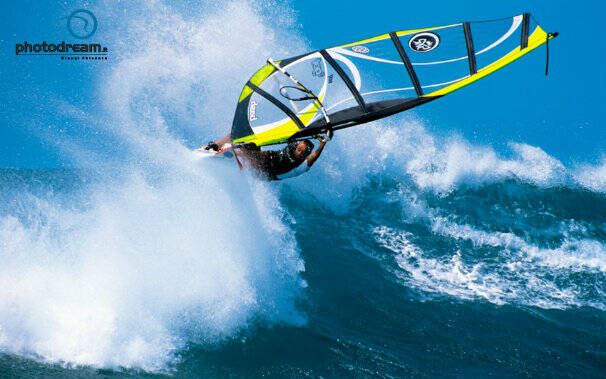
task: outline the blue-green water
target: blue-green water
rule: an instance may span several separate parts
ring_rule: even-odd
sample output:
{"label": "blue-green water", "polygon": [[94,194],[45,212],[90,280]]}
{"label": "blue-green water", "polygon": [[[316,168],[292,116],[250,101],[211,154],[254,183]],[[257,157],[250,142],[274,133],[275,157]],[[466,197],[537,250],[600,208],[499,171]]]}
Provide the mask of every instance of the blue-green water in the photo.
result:
{"label": "blue-green water", "polygon": [[[236,234],[225,246],[219,233],[209,238],[207,218],[189,219],[186,209],[197,205],[198,198],[163,199],[160,195],[176,184],[169,178],[147,181],[145,192],[133,181],[120,189],[140,198],[99,195],[104,191],[75,171],[3,169],[2,176],[2,281],[8,283],[0,292],[2,344],[6,353],[0,360],[0,377],[151,377],[158,375],[207,378],[246,377],[602,377],[606,366],[606,247],[606,196],[577,186],[539,186],[512,179],[474,185],[461,184],[447,193],[422,190],[412,181],[396,180],[396,175],[369,176],[364,185],[355,188],[347,202],[331,209],[328,189],[317,183],[317,197],[302,194],[297,184],[270,185],[241,180],[266,192],[255,195],[256,207],[270,231],[255,231],[253,218],[234,222],[262,240],[241,242]],[[281,239],[278,246],[267,246],[264,232]]]}

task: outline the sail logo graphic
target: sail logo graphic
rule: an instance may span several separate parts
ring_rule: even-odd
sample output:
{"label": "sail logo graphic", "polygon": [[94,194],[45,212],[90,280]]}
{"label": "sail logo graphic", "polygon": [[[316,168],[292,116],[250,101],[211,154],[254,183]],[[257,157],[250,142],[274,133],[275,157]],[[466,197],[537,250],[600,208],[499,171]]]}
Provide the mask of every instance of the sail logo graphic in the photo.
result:
{"label": "sail logo graphic", "polygon": [[318,58],[311,61],[312,68],[312,76],[317,77],[324,77],[325,73],[323,68],[322,65],[322,60]]}
{"label": "sail logo graphic", "polygon": [[93,13],[87,10],[83,9],[78,9],[70,14],[67,20],[67,28],[71,35],[76,38],[81,39],[86,39],[92,36],[96,32],[98,24],[97,20]]}
{"label": "sail logo graphic", "polygon": [[409,41],[409,47],[414,51],[422,53],[428,52],[433,50],[438,47],[440,43],[440,39],[437,34],[428,32],[420,33],[413,36]]}
{"label": "sail logo graphic", "polygon": [[257,102],[253,100],[254,101],[250,101],[249,112],[249,120],[252,121],[256,120],[257,119],[256,114],[256,108],[258,104]]}
{"label": "sail logo graphic", "polygon": [[370,51],[368,47],[360,45],[356,45],[356,46],[351,47],[352,51],[359,53],[366,54]]}

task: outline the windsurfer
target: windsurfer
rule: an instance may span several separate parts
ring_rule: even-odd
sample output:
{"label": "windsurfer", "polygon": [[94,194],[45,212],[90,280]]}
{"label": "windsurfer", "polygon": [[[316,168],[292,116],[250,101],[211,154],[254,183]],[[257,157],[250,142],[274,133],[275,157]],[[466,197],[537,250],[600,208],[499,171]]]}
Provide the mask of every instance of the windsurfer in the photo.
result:
{"label": "windsurfer", "polygon": [[[253,168],[264,178],[270,180],[280,180],[295,177],[307,172],[321,155],[328,139],[322,136],[317,138],[319,142],[317,149],[313,151],[314,145],[309,139],[305,139],[288,143],[283,149],[263,151],[255,147],[243,147],[237,148],[236,154],[244,160],[247,164]],[[210,142],[202,148],[209,150],[221,150],[226,144],[231,143],[231,133],[219,140]]]}

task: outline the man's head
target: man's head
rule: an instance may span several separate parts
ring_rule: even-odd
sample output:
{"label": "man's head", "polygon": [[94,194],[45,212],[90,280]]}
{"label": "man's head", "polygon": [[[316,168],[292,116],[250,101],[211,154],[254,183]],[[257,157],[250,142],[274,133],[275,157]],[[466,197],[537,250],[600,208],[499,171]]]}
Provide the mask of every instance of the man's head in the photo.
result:
{"label": "man's head", "polygon": [[314,147],[313,143],[309,139],[304,139],[304,140],[293,142],[289,144],[289,151],[293,159],[300,160],[302,161],[310,155]]}

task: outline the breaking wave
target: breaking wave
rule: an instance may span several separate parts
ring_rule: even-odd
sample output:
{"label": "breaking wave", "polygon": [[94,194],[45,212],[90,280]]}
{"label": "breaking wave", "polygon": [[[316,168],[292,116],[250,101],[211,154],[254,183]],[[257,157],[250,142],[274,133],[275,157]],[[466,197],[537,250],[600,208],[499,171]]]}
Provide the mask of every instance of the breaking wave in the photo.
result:
{"label": "breaking wave", "polygon": [[[192,156],[190,148],[227,131],[240,81],[258,64],[234,57],[264,56],[264,52],[285,52],[274,33],[280,26],[289,27],[287,17],[263,14],[265,10],[245,2],[208,5],[204,13],[193,13],[157,2],[146,3],[104,4],[92,9],[98,17],[114,22],[100,38],[110,41],[116,59],[98,78],[100,107],[87,108],[55,98],[57,117],[81,126],[81,133],[70,136],[42,136],[57,143],[66,161],[73,161],[78,171],[29,173],[9,170],[3,171],[2,196],[6,200],[0,208],[0,310],[0,350],[46,361],[100,367],[140,368],[151,371],[168,371],[179,360],[179,351],[189,344],[215,344],[259,323],[301,324],[305,318],[294,306],[306,284],[299,274],[305,269],[289,224],[287,212],[279,203],[276,191],[268,185]],[[281,20],[275,27],[270,17]]]}

